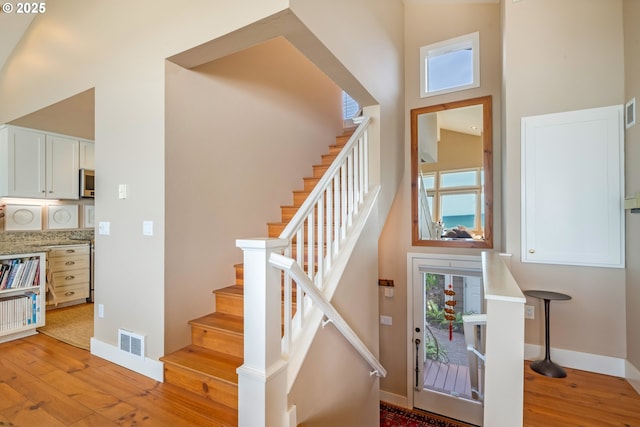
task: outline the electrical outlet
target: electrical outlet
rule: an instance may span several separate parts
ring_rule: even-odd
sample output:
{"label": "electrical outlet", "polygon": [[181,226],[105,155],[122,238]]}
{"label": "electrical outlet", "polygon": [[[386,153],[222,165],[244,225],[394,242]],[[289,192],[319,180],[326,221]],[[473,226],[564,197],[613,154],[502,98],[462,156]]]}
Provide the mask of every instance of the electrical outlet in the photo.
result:
{"label": "electrical outlet", "polygon": [[104,305],[102,304],[98,304],[98,317],[100,318],[104,318]]}
{"label": "electrical outlet", "polygon": [[535,317],[535,306],[529,305],[525,305],[525,319],[534,319]]}

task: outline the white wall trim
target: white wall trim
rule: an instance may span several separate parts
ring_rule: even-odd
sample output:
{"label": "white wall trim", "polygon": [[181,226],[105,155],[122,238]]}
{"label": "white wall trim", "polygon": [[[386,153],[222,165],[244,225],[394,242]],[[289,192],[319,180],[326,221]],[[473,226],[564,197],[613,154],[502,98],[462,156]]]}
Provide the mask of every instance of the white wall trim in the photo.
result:
{"label": "white wall trim", "polygon": [[384,391],[383,389],[379,391],[380,400],[397,406],[405,408],[409,408],[409,405],[407,397]]}
{"label": "white wall trim", "polygon": [[625,360],[625,377],[632,387],[640,394],[640,371],[632,364],[627,360]]}
{"label": "white wall trim", "polygon": [[[625,359],[561,349],[557,349],[552,347],[550,351],[552,360],[560,366],[592,372],[606,375],[610,375],[624,378],[628,378],[625,373]],[[525,344],[525,360],[536,360],[544,358],[544,349],[541,345]]]}
{"label": "white wall trim", "polygon": [[117,346],[106,343],[91,337],[90,344],[91,354],[102,358],[160,382],[163,382],[164,366],[162,362],[145,357],[144,359],[119,350]]}

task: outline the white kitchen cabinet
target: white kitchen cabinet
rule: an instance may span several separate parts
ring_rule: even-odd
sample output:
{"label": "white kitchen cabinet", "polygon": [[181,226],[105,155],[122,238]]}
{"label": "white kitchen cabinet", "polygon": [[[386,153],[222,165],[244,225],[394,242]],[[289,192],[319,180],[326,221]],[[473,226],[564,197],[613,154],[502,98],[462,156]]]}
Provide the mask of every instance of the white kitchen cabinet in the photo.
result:
{"label": "white kitchen cabinet", "polygon": [[3,126],[0,130],[0,192],[0,196],[32,198],[71,199],[79,199],[79,140],[71,138],[13,126]]}
{"label": "white kitchen cabinet", "polygon": [[80,140],[80,150],[79,167],[82,169],[86,169],[95,170],[95,164],[94,160],[95,156],[95,145],[93,141],[84,140]]}

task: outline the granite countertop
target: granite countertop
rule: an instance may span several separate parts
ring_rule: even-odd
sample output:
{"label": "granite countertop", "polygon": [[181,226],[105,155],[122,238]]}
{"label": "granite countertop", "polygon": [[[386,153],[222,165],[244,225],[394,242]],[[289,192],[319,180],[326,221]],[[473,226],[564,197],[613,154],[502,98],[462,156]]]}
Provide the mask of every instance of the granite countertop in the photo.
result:
{"label": "granite countertop", "polygon": [[52,246],[68,245],[89,244],[91,240],[71,239],[65,239],[63,240],[30,241],[12,242],[0,242],[0,255],[6,255],[25,254],[39,252],[49,252],[48,248]]}
{"label": "granite countertop", "polygon": [[67,231],[45,231],[23,232],[0,232],[0,256],[5,255],[25,254],[39,252],[48,252],[48,247],[64,245],[90,244],[94,237],[93,230],[71,230]]}

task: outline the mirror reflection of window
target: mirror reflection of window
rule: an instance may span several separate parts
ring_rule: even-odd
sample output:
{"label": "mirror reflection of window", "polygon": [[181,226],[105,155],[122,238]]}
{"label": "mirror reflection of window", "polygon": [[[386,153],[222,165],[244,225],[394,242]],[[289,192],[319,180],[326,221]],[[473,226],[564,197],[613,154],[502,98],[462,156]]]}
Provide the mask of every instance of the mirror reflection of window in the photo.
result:
{"label": "mirror reflection of window", "polygon": [[415,245],[438,246],[492,247],[491,172],[492,133],[491,128],[491,96],[455,102],[412,110],[412,168],[414,176],[413,213],[413,241]]}

